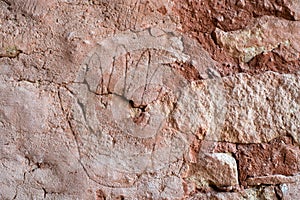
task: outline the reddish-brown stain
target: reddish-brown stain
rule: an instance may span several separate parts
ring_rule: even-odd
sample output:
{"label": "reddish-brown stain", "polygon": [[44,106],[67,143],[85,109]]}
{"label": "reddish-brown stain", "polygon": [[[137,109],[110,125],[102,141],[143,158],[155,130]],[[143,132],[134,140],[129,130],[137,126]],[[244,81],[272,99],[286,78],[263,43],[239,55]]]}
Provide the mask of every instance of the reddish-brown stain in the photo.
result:
{"label": "reddish-brown stain", "polygon": [[252,1],[248,0],[230,1],[223,0],[219,1],[201,0],[203,1],[193,0],[183,0],[178,3],[176,3],[173,8],[174,12],[179,15],[182,27],[181,31],[196,39],[211,56],[214,60],[218,62],[217,68],[222,76],[226,76],[237,73],[244,72],[252,74],[260,73],[266,71],[274,71],[282,73],[290,72],[294,72],[299,69],[299,59],[292,61],[285,61],[272,52],[268,54],[260,54],[248,63],[239,63],[238,59],[233,57],[216,43],[216,37],[214,34],[214,30],[218,28],[224,31],[232,31],[242,29],[254,23],[255,18],[265,15],[271,15],[289,20],[294,20],[294,18],[289,10],[282,1],[278,1],[274,2],[270,5],[264,1],[256,0]]}
{"label": "reddish-brown stain", "polygon": [[271,175],[293,175],[299,172],[299,160],[298,155],[300,151],[299,147],[293,144],[292,138],[288,137],[280,137],[273,140],[268,143],[258,144],[250,144],[238,145],[238,148],[236,156],[239,164],[238,168],[242,185],[246,185],[247,178]]}

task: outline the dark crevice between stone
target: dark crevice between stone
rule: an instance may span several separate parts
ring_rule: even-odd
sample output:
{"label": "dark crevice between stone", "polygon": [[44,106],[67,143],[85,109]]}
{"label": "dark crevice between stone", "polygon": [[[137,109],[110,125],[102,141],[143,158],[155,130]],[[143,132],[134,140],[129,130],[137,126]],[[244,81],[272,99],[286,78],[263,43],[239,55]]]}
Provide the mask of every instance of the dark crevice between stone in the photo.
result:
{"label": "dark crevice between stone", "polygon": [[23,54],[23,51],[19,49],[14,48],[12,49],[6,50],[6,52],[4,53],[0,53],[0,58],[12,58],[10,59],[14,58],[18,58],[18,57],[22,52]]}
{"label": "dark crevice between stone", "polygon": [[130,107],[133,109],[137,109],[140,111],[134,116],[132,116],[132,119],[134,123],[138,124],[142,123],[145,119],[146,114],[147,110],[146,112],[147,105],[136,105],[133,100],[129,100],[128,102]]}
{"label": "dark crevice between stone", "polygon": [[240,164],[239,159],[237,153],[238,152],[231,152],[232,157],[234,158],[236,162],[237,168],[238,182],[240,187],[243,187],[242,181],[239,168]]}
{"label": "dark crevice between stone", "polygon": [[48,193],[44,187],[42,187],[42,189],[44,193],[43,197],[46,198],[47,194]]}
{"label": "dark crevice between stone", "polygon": [[146,112],[146,109],[147,105],[136,105],[134,101],[132,100],[128,100],[125,98],[123,98],[127,101],[128,101],[129,104],[131,108],[137,108],[141,110],[141,112]]}
{"label": "dark crevice between stone", "polygon": [[283,193],[280,187],[280,185],[277,185],[274,187],[274,191],[276,196],[278,200],[282,200],[283,198]]}
{"label": "dark crevice between stone", "polygon": [[227,186],[221,187],[216,185],[212,183],[209,183],[209,187],[212,189],[214,190],[212,191],[219,192],[233,192],[234,191],[232,187],[225,187]]}
{"label": "dark crevice between stone", "polygon": [[216,46],[218,46],[217,37],[216,32],[214,31],[212,31],[210,35],[211,38]]}

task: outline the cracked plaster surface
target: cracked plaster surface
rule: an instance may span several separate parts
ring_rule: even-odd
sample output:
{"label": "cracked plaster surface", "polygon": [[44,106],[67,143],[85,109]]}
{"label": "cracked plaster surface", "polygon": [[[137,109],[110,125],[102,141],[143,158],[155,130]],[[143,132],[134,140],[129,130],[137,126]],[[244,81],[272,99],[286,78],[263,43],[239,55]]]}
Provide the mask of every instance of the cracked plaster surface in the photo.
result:
{"label": "cracked plaster surface", "polygon": [[[62,0],[52,1],[34,0],[19,1],[1,0],[0,5],[0,132],[1,136],[0,145],[0,199],[200,199],[288,199],[296,198],[299,188],[298,179],[299,107],[299,83],[297,37],[298,17],[297,2],[284,1],[282,5],[275,4],[270,8],[267,0],[256,12],[258,23],[250,21],[247,28],[239,14],[232,19],[240,20],[239,25],[228,21],[228,17],[236,12],[226,13],[221,6],[224,2],[213,4],[209,1],[199,2],[212,10],[207,13],[203,11],[192,2],[178,1],[114,1],[96,0],[90,1]],[[244,47],[254,47],[258,44],[268,46],[267,51],[256,51],[245,59]],[[256,7],[247,1],[238,1],[236,5],[246,13]],[[262,37],[256,37],[255,31],[260,24],[266,28]],[[192,31],[190,22],[200,13],[202,22],[194,25]],[[275,58],[280,68],[273,67],[275,62],[267,62],[264,58]],[[287,40],[292,48],[280,47],[279,43]],[[262,162],[267,162],[269,171],[260,170]],[[273,155],[272,162],[258,152]],[[217,42],[208,47],[209,40]],[[270,15],[274,10],[274,17],[260,15]],[[245,173],[247,166],[253,167]],[[245,38],[249,30],[252,34]],[[274,30],[281,34],[274,35]]]}

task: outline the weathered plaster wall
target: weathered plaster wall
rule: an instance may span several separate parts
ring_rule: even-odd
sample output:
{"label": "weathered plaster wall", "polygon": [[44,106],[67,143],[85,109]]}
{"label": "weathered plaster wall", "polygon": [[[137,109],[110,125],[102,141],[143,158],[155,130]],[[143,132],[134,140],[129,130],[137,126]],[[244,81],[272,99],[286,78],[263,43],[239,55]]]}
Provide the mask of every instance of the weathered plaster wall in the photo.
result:
{"label": "weathered plaster wall", "polygon": [[221,199],[299,199],[300,183],[300,70],[299,54],[300,50],[300,0],[261,1],[235,0],[171,0],[112,0],[0,0],[0,199]]}

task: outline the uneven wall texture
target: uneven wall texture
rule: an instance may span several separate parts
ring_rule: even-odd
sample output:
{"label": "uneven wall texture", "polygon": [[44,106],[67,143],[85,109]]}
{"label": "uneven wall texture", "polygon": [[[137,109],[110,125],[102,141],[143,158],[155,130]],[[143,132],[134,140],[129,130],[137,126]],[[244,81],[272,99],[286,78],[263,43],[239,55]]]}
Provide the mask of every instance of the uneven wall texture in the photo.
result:
{"label": "uneven wall texture", "polygon": [[205,200],[258,199],[268,200],[281,199],[289,200],[300,199],[300,0],[90,0],[0,0],[0,199],[84,199],[107,200],[114,199],[201,199]]}

